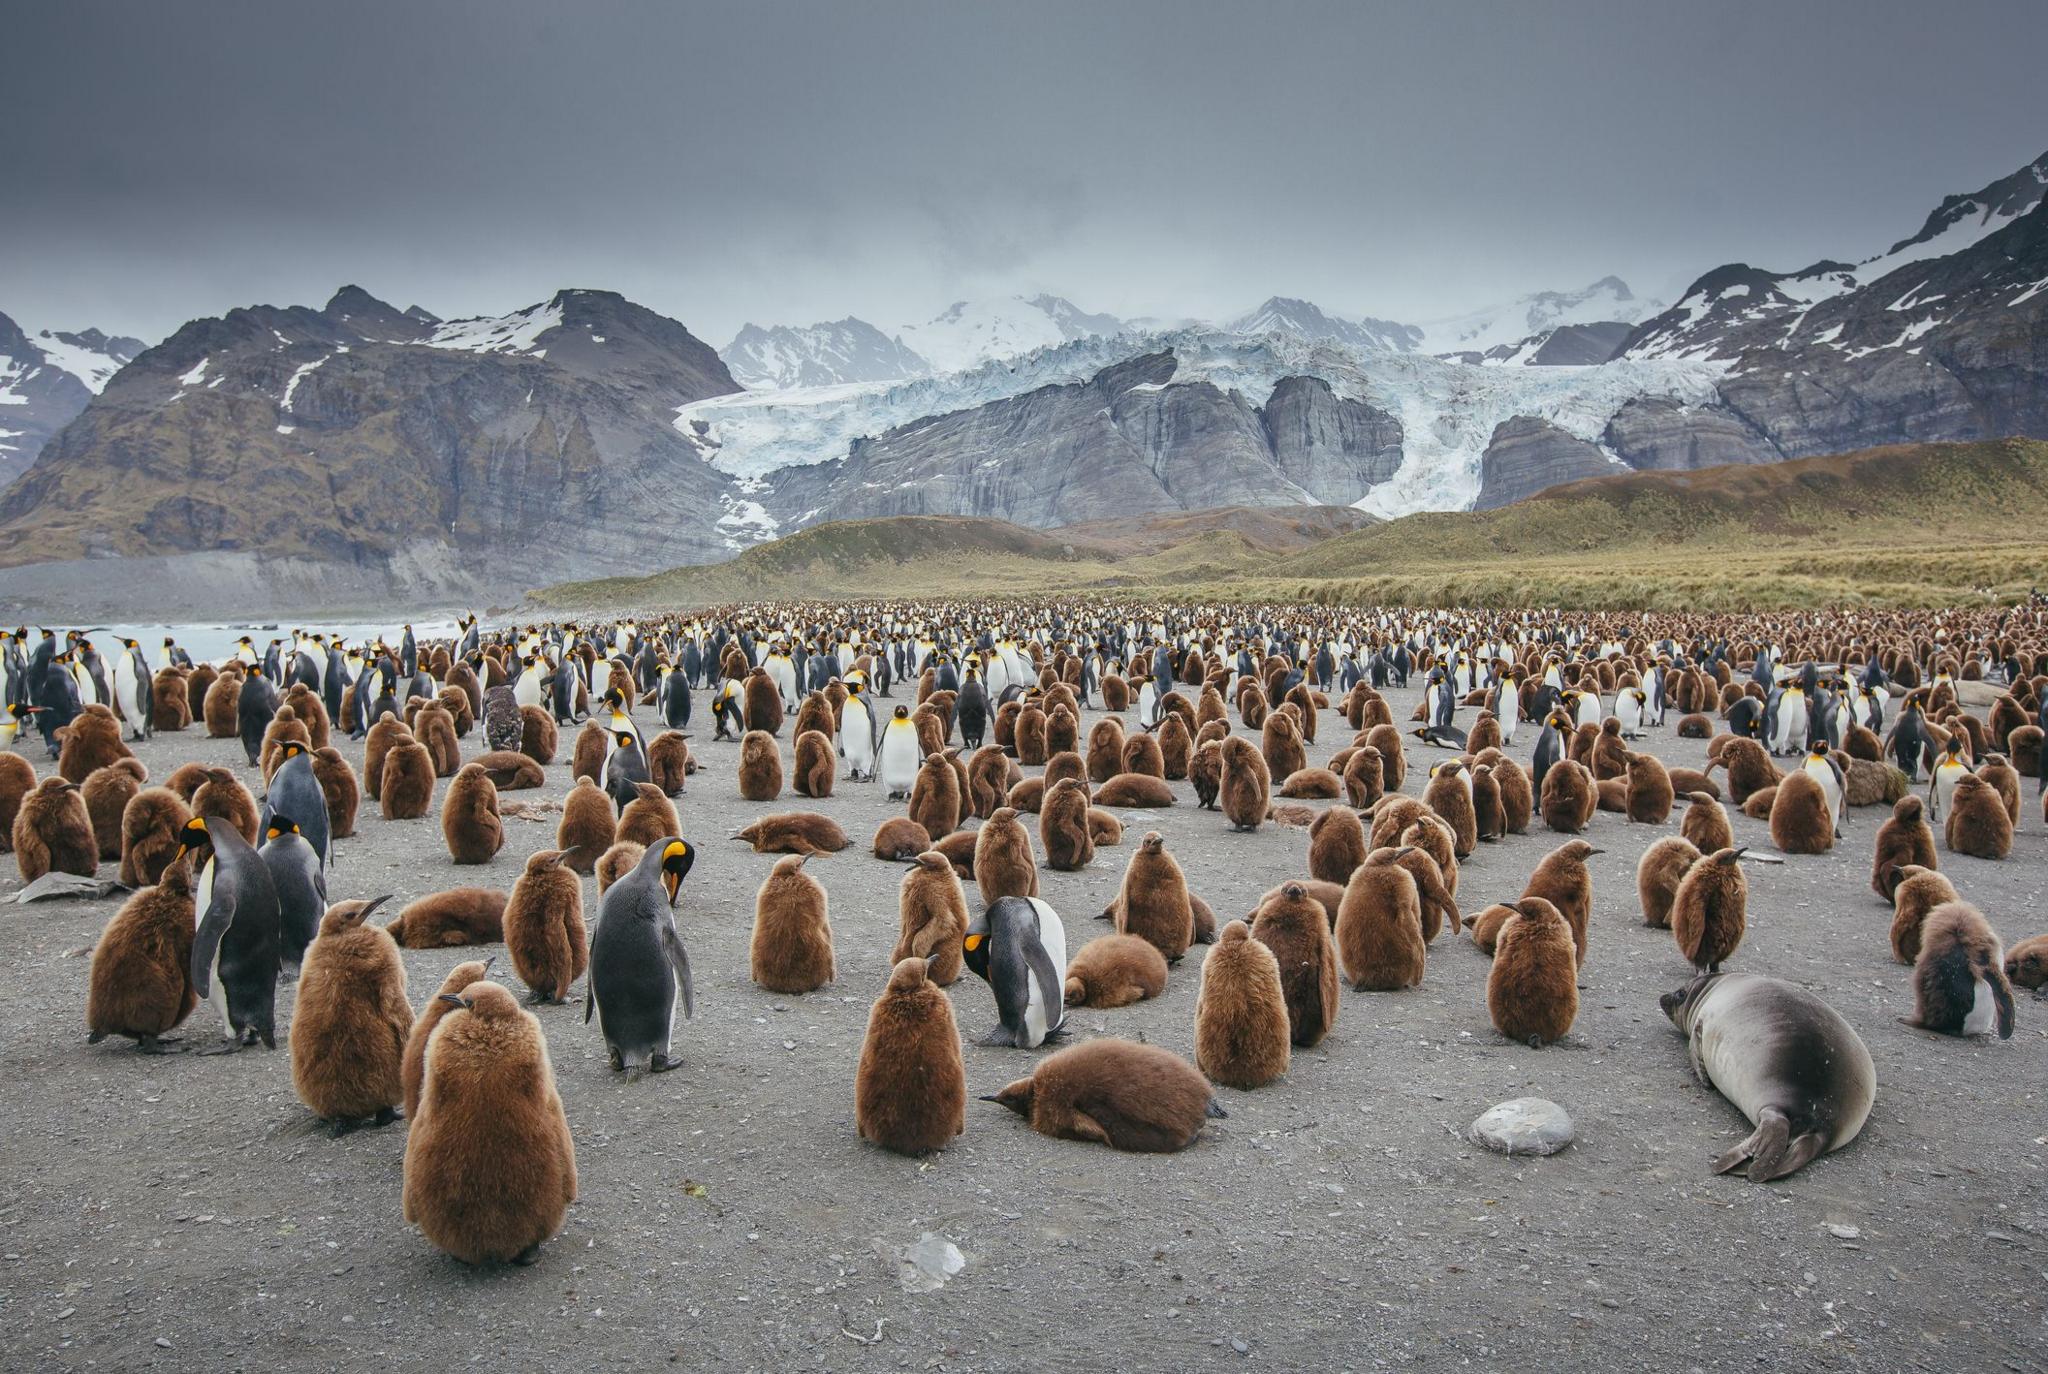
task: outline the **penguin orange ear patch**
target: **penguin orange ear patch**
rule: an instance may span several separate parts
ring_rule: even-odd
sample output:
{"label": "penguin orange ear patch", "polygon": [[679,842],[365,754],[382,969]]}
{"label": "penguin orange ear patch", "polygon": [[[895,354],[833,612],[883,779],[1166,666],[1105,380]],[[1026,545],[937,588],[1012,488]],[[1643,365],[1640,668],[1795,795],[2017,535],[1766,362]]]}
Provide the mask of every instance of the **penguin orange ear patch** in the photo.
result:
{"label": "penguin orange ear patch", "polygon": [[972,951],[978,949],[984,937],[979,934],[970,934],[965,937],[964,944],[965,949]]}

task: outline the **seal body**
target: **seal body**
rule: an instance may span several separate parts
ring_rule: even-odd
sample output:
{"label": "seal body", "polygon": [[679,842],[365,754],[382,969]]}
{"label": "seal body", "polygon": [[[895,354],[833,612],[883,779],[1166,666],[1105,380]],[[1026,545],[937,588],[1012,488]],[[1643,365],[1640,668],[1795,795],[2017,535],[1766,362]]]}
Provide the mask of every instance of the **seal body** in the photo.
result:
{"label": "seal body", "polygon": [[1849,1143],[1860,1131],[1872,1108],[1876,1087],[1874,1065],[1865,1043],[1842,1017],[1814,995],[1789,983],[1758,974],[1706,974],[1659,999],[1669,1019],[1688,1036],[1692,1064],[1701,1080],[1726,1096],[1757,1127],[1751,1135],[1715,1161],[1714,1172],[1726,1173],[1747,1163],[1749,1180],[1757,1183],[1788,1175],[1819,1156]]}

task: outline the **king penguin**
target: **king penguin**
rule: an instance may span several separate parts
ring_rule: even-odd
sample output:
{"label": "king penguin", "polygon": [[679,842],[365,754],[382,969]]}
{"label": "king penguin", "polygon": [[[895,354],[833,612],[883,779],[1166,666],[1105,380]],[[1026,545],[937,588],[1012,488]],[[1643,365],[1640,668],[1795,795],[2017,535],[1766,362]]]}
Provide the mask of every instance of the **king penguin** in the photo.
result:
{"label": "king penguin", "polygon": [[694,848],[676,836],[648,846],[637,865],[603,892],[591,944],[585,1022],[596,1016],[615,1071],[641,1066],[660,1073],[681,1063],[670,1055],[678,987],[686,1018],[694,1014],[694,996],[688,955],[675,924],[673,912],[680,885],[694,863]]}
{"label": "king penguin", "polygon": [[993,988],[1000,1022],[978,1042],[984,1045],[1035,1048],[1063,1031],[1066,943],[1063,923],[1050,905],[1037,898],[1004,896],[971,918],[963,943],[965,964]]}

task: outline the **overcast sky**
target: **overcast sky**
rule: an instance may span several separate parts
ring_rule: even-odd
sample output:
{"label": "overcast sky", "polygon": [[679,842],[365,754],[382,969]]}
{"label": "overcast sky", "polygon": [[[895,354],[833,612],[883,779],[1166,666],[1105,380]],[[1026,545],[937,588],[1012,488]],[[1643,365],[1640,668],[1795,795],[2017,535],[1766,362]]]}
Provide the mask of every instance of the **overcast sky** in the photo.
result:
{"label": "overcast sky", "polygon": [[856,314],[887,327],[925,318],[961,296],[1049,290],[1118,315],[1229,316],[1272,294],[1304,295],[1337,312],[1419,320],[1612,273],[1666,301],[1699,273],[1732,259],[1788,270],[1825,256],[1865,257],[1912,233],[1943,194],[1978,188],[2048,149],[2039,80],[2048,14],[2045,3],[1789,3],[1047,3],[600,4],[549,0],[197,3],[0,0],[0,308],[31,328],[96,326],[158,339],[187,319],[253,303],[320,303],[344,281],[445,316],[506,312],[569,285],[619,289],[723,347],[742,322],[801,323]]}

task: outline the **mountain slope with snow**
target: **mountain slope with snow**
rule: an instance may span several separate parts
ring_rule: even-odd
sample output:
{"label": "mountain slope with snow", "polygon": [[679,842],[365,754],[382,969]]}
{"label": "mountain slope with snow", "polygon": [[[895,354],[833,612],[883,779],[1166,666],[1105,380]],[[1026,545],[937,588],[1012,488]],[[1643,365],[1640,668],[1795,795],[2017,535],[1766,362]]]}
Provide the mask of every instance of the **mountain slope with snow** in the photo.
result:
{"label": "mountain slope with snow", "polygon": [[1416,327],[1370,317],[1352,319],[1331,315],[1307,300],[1277,296],[1268,298],[1259,307],[1223,325],[1224,332],[1249,336],[1286,335],[1310,341],[1332,342],[1365,351],[1410,352],[1419,345],[1422,336]]}
{"label": "mountain slope with snow", "polygon": [[735,378],[752,390],[770,390],[893,381],[923,375],[932,369],[919,353],[863,320],[849,317],[835,322],[822,322],[805,327],[745,325],[720,354]]}
{"label": "mountain slope with snow", "polygon": [[1110,315],[1086,313],[1062,297],[1043,295],[1028,298],[1020,297],[956,302],[927,323],[903,326],[897,339],[927,361],[933,371],[944,373],[970,370],[987,362],[1004,359],[1088,337],[1110,337],[1123,331],[1123,322]]}
{"label": "mountain slope with snow", "polygon": [[1609,275],[1577,291],[1545,291],[1453,317],[1424,322],[1417,327],[1422,335],[1422,347],[1436,354],[1469,353],[1481,356],[1495,349],[1510,349],[1567,325],[1588,325],[1606,322],[1638,323],[1663,309],[1658,303],[1637,298],[1623,280]]}
{"label": "mountain slope with snow", "polygon": [[0,489],[24,473],[49,440],[82,411],[120,368],[146,348],[142,341],[125,337],[110,337],[95,329],[74,332],[43,330],[31,336],[6,315],[0,313]]}

